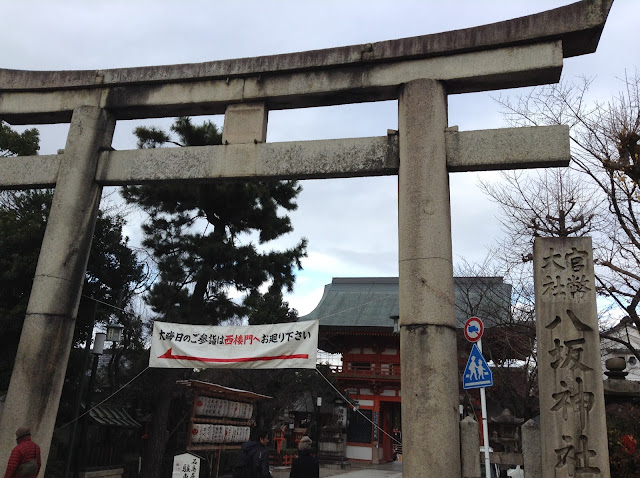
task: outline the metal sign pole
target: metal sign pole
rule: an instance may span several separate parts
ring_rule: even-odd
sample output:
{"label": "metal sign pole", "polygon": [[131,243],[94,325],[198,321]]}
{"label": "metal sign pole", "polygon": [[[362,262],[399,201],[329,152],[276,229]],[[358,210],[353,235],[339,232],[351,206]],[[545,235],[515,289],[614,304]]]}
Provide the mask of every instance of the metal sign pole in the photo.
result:
{"label": "metal sign pole", "polygon": [[[481,387],[480,390],[481,404],[481,408],[483,428],[483,437],[485,457],[485,474],[486,478],[491,478],[490,469],[489,435],[488,432],[488,421],[487,417],[486,400],[485,387]],[[478,348],[482,354],[482,341],[480,338],[477,343]]]}

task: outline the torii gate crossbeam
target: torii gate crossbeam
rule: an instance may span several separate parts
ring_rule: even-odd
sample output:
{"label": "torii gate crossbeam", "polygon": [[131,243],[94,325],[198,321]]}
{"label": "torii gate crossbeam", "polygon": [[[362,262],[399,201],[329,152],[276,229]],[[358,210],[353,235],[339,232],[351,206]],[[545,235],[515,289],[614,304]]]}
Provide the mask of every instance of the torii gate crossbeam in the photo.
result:
{"label": "torii gate crossbeam", "polygon": [[[90,71],[45,72],[0,70],[0,118],[14,124],[71,123],[65,151],[57,155],[0,160],[0,189],[55,185],[55,192],[0,429],[0,462],[6,463],[16,427],[29,423],[47,461],[102,185],[165,181],[211,181],[235,178],[316,178],[399,174],[400,322],[401,326],[404,472],[409,477],[460,476],[457,415],[458,395],[448,179],[449,171],[558,166],[569,161],[568,127],[532,128],[462,132],[447,127],[447,94],[558,82],[564,58],[594,52],[613,0],[586,0],[565,7],[496,24],[412,38],[308,52],[197,64]],[[386,100],[399,100],[399,131],[385,137],[265,144],[268,110]],[[117,119],[224,113],[223,146],[145,151],[110,151],[113,131]]]}

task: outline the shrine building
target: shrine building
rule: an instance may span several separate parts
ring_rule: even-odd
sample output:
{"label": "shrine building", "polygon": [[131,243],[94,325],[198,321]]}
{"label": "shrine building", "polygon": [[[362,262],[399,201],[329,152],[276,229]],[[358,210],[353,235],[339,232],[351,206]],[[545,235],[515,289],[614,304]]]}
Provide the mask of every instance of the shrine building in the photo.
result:
{"label": "shrine building", "polygon": [[[400,340],[398,325],[399,284],[397,277],[365,277],[361,278],[333,278],[332,282],[326,285],[321,300],[314,310],[298,320],[320,320],[319,349],[332,354],[341,354],[341,364],[332,366],[339,388],[360,413],[356,412],[350,407],[346,432],[346,458],[377,463],[395,460],[402,451]],[[483,320],[486,329],[509,320],[512,286],[499,277],[454,277],[455,293],[456,323],[461,335],[463,326],[469,317],[476,316]]]}

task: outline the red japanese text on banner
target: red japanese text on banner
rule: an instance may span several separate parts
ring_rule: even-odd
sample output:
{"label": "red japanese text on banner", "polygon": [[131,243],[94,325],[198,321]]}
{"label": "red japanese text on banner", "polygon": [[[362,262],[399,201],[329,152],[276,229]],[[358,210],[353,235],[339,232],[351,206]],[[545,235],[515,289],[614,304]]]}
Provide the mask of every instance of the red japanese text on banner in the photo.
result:
{"label": "red japanese text on banner", "polygon": [[155,322],[153,332],[149,366],[167,368],[315,368],[316,364],[318,337],[318,321],[299,322],[250,326],[209,326]]}

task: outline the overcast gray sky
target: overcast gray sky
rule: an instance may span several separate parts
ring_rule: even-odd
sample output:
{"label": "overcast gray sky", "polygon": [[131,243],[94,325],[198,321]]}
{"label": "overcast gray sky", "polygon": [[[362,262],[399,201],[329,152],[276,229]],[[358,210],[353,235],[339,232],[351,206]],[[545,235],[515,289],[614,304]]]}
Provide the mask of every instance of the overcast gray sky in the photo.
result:
{"label": "overcast gray sky", "polygon": [[[530,14],[572,3],[559,0],[413,0],[304,0],[260,1],[78,0],[8,0],[2,5],[0,19],[0,68],[36,70],[95,69],[197,62],[283,53],[395,39],[469,27]],[[397,177],[375,178],[303,181],[298,210],[292,216],[295,232],[273,246],[293,244],[303,236],[309,239],[309,257],[303,261],[304,270],[299,273],[295,292],[287,300],[304,315],[319,302],[323,286],[336,276],[397,276]],[[268,141],[281,141],[386,135],[387,129],[397,129],[397,108],[394,101],[371,104],[270,112]],[[636,38],[640,4],[637,0],[615,0],[597,52],[590,55],[565,60],[563,77],[571,81],[581,75],[596,76],[593,93],[603,99],[619,91],[625,71],[634,72],[640,60]],[[500,234],[495,207],[478,188],[478,177],[493,179],[496,173],[458,173],[450,174],[454,262],[464,258],[470,262],[482,261]],[[505,127],[498,105],[490,96],[524,93],[522,89],[512,91],[451,96],[449,100],[449,123],[465,130]],[[68,125],[38,126],[42,136],[41,154],[51,154],[64,147]],[[133,149],[136,144],[131,131],[139,122],[119,121],[113,146],[117,149]],[[141,238],[135,219],[126,231],[135,243]],[[154,120],[150,124],[168,125],[170,120]]]}

